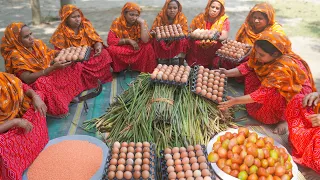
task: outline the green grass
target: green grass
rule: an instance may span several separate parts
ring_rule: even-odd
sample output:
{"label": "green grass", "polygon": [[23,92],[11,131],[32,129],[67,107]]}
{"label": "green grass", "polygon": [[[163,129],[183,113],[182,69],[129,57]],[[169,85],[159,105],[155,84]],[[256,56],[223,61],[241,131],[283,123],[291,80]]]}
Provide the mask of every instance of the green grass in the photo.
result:
{"label": "green grass", "polygon": [[320,4],[309,2],[305,2],[297,0],[276,0],[276,3],[271,3],[275,9],[276,13],[276,19],[286,19],[285,23],[282,24],[286,33],[290,36],[302,36],[316,38],[320,38]]}

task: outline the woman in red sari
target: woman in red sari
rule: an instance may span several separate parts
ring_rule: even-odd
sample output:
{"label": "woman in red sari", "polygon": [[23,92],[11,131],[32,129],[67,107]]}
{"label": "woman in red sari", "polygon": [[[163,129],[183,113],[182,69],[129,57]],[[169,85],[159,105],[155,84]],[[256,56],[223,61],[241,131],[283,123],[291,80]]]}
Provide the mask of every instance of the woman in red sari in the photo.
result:
{"label": "woman in red sari", "polygon": [[[286,34],[283,30],[282,26],[278,23],[276,22],[275,17],[275,11],[273,7],[268,3],[264,2],[265,3],[260,3],[255,5],[250,11],[245,21],[242,25],[238,31],[236,35],[236,41],[247,44],[252,45],[254,45],[254,43],[259,37],[262,32],[267,31],[272,31],[280,33],[284,35]],[[223,61],[220,63],[220,67],[227,68],[225,69],[230,69],[234,68],[243,62],[245,62],[250,58],[244,58],[241,62],[237,63],[235,63],[228,61]],[[214,67],[217,68],[219,67],[219,63],[220,58],[216,57],[214,61]]]}
{"label": "woman in red sari", "polygon": [[246,104],[246,107],[248,114],[257,120],[265,124],[278,124],[278,127],[274,131],[274,133],[284,134],[287,126],[284,115],[287,104],[297,93],[309,93],[315,90],[314,82],[308,65],[303,59],[291,51],[291,43],[287,37],[280,33],[268,31],[262,33],[260,38],[255,43],[254,50],[247,62],[242,64],[236,68],[229,70],[221,69],[222,72],[226,74],[227,77],[234,77],[245,76],[245,87],[244,96],[233,98],[225,102],[220,103],[220,108],[226,108],[238,104]]}
{"label": "woman in red sari", "polygon": [[220,41],[222,41],[228,38],[228,34],[230,29],[230,23],[228,17],[225,13],[224,0],[209,0],[206,7],[205,12],[198,15],[193,19],[190,26],[190,30],[193,31],[197,29],[197,28],[202,29],[218,30],[221,34],[219,38],[217,43],[212,43],[203,45],[201,40],[190,40],[189,43],[190,48],[186,58],[189,65],[193,66],[197,64],[207,67],[211,67],[213,62],[214,57],[216,56],[216,52],[222,45]]}
{"label": "woman in red sari", "polygon": [[308,167],[320,174],[320,114],[319,110],[320,106],[319,102],[320,98],[320,93],[314,92],[306,95],[302,93],[295,96],[288,104],[286,112],[286,118],[288,123],[289,135],[289,142],[291,143],[293,160],[300,164]]}
{"label": "woman in red sari", "polygon": [[[58,62],[53,63],[54,56],[59,52],[48,48],[41,40],[34,38],[28,26],[20,22],[10,24],[5,30],[1,45],[1,53],[5,61],[6,72],[14,74],[35,90],[40,91],[45,95],[44,100],[48,108],[48,114],[57,117],[65,117],[68,113],[69,109],[68,107],[70,102],[79,94],[85,90],[90,89],[98,84],[98,78],[93,82],[89,82],[84,79],[83,72],[83,63],[74,63],[68,62],[64,63]],[[80,97],[78,102],[83,100],[87,97]]]}
{"label": "woman in red sari", "polygon": [[87,81],[87,84],[93,83],[92,88],[96,86],[97,78],[103,83],[112,81],[112,74],[110,71],[110,64],[113,62],[108,52],[105,48],[102,40],[95,30],[90,21],[86,19],[80,9],[73,5],[66,5],[61,8],[59,13],[61,20],[61,22],[49,41],[55,46],[55,48],[60,50],[65,48],[83,46],[88,46],[94,48],[91,52],[89,60],[83,62],[83,80]]}
{"label": "woman in red sari", "polygon": [[[166,2],[162,9],[154,21],[153,25],[151,29],[154,30],[158,27],[167,25],[178,24],[182,27],[183,32],[186,36],[188,33],[188,27],[187,20],[186,16],[182,13],[182,7],[179,1],[177,0],[166,0]],[[171,41],[167,42],[163,40],[159,41],[157,41],[154,37],[153,42],[153,47],[155,51],[156,57],[160,63],[162,59],[166,64],[168,60],[176,57],[179,58],[179,64],[182,65],[184,64],[184,61],[188,47],[188,40],[184,38],[179,40]]]}
{"label": "woman in red sari", "polygon": [[20,81],[20,79],[11,74],[0,72],[0,179],[5,180],[18,180],[22,179],[22,174],[36,158],[48,142],[48,130],[46,124],[46,119],[45,117],[47,108],[39,95],[28,86]]}
{"label": "woman in red sari", "polygon": [[122,9],[121,16],[114,20],[112,24],[108,35],[107,42],[109,46],[108,50],[113,60],[113,68],[114,72],[119,72],[127,69],[128,68],[136,71],[143,72],[152,72],[156,65],[155,55],[151,44],[149,41],[150,36],[146,22],[140,17],[141,9],[137,4],[131,2],[127,2]]}

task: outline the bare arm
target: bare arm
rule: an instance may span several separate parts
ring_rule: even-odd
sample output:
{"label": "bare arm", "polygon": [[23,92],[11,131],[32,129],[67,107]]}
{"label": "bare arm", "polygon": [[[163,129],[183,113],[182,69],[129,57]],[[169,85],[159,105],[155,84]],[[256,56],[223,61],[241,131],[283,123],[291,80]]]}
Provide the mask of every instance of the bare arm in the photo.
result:
{"label": "bare arm", "polygon": [[145,24],[144,20],[140,17],[137,19],[137,21],[140,25],[141,29],[141,40],[145,43],[147,43],[149,40],[149,35],[148,31],[149,32],[148,28]]}
{"label": "bare arm", "polygon": [[234,97],[230,97],[229,95],[228,99],[230,100],[223,102],[222,102],[218,105],[219,109],[224,110],[228,108],[234,106],[232,105],[243,104],[247,104],[255,102],[251,97],[250,95],[244,95],[246,96]]}
{"label": "bare arm", "polygon": [[221,73],[225,74],[227,77],[238,77],[242,76],[242,75],[238,68],[235,68],[227,70],[223,68],[220,68]]}
{"label": "bare arm", "polygon": [[15,119],[5,121],[4,123],[0,125],[0,134],[7,132],[9,130],[14,127],[20,127],[24,129],[26,133],[30,132],[32,130],[33,126],[30,122],[22,118],[13,118]]}
{"label": "bare arm", "polygon": [[228,37],[229,32],[224,30],[221,32],[220,38],[219,36],[219,41],[222,41],[227,39]]}
{"label": "bare arm", "polygon": [[46,117],[47,107],[38,94],[32,89],[28,89],[25,93],[26,95],[32,99],[33,105],[36,112],[39,112],[42,117]]}

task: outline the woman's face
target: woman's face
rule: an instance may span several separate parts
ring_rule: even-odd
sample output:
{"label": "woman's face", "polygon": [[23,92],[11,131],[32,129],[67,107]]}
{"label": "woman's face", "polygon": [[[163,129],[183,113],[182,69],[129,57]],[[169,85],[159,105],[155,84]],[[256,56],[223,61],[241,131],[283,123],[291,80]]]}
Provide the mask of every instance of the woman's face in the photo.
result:
{"label": "woman's face", "polygon": [[172,1],[171,1],[168,6],[167,10],[167,14],[170,19],[174,19],[178,12],[179,8],[178,4],[176,3],[178,2]]}
{"label": "woman's face", "polygon": [[252,15],[252,23],[254,27],[254,29],[258,30],[256,31],[261,31],[265,29],[265,28],[268,24],[268,19],[264,17],[266,16],[262,15],[264,14],[260,12],[254,12]]}
{"label": "woman's face", "polygon": [[277,55],[271,55],[263,50],[263,49],[256,45],[255,46],[255,57],[257,60],[258,61],[262,63],[268,63],[275,60],[277,57]]}
{"label": "woman's face", "polygon": [[74,29],[79,27],[81,23],[81,16],[79,11],[76,11],[71,14],[70,15],[67,19],[67,24],[70,28]]}
{"label": "woman's face", "polygon": [[138,11],[134,10],[136,11],[129,11],[125,12],[125,16],[124,14],[127,24],[132,25],[135,23],[139,16],[139,15]]}
{"label": "woman's face", "polygon": [[20,41],[23,45],[24,46],[27,48],[32,48],[34,44],[34,38],[31,31],[30,32],[30,28],[26,26],[24,26],[21,30],[19,39]]}
{"label": "woman's face", "polygon": [[209,11],[209,15],[211,18],[215,18],[216,17],[220,14],[221,8],[221,4],[219,2],[215,1],[210,5]]}

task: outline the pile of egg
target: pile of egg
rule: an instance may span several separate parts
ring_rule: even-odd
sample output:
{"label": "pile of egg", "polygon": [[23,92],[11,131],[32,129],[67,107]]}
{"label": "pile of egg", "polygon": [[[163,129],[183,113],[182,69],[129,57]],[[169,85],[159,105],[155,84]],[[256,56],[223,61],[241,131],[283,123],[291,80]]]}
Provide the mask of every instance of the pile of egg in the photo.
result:
{"label": "pile of egg", "polygon": [[169,26],[165,25],[165,26],[156,27],[156,35],[157,39],[166,38],[174,38],[172,37],[176,38],[183,37],[185,36],[180,25],[178,24],[175,24],[171,25],[167,25]]}
{"label": "pile of egg", "polygon": [[116,178],[117,179],[140,179],[141,176],[144,180],[150,178],[150,166],[152,162],[152,156],[150,148],[150,142],[142,142],[144,143],[138,142],[137,143],[131,142],[129,143],[125,142],[120,143],[118,142],[114,142],[112,150],[112,156],[109,162],[108,173],[108,179],[112,179]]}
{"label": "pile of egg", "polygon": [[78,46],[80,47],[71,47],[64,49],[62,49],[58,55],[54,60],[56,62],[65,62],[70,61],[83,60],[85,58],[85,54],[88,48],[87,46],[82,46],[84,47]]}
{"label": "pile of egg", "polygon": [[178,83],[186,83],[188,80],[189,75],[191,70],[190,66],[186,66],[180,65],[182,66],[174,65],[166,65],[158,64],[158,66],[156,67],[151,75],[151,79],[156,80],[170,81],[174,81]]}
{"label": "pile of egg", "polygon": [[164,156],[166,168],[166,172],[168,176],[168,179],[192,179],[211,180],[211,172],[209,171],[209,167],[207,162],[207,158],[206,158],[201,146],[202,145],[198,145],[194,146],[188,146],[187,148],[183,147],[177,148],[179,147],[175,147],[171,149],[167,147],[164,151]]}
{"label": "pile of egg", "polygon": [[210,70],[207,68],[202,67],[204,66],[199,66],[199,68],[196,79],[195,86],[195,91],[196,93],[214,101],[221,102],[222,102],[223,98],[222,100],[224,90],[225,80],[225,74],[220,74],[219,70]]}
{"label": "pile of egg", "polygon": [[215,35],[218,32],[215,30],[201,29],[197,29],[191,33],[190,36],[190,37],[194,39],[203,40],[212,39]]}
{"label": "pile of egg", "polygon": [[223,56],[229,58],[236,59],[240,59],[244,57],[250,51],[251,47],[252,46],[239,42],[238,42],[234,40],[228,40],[219,50],[218,48],[217,54],[221,56]]}

